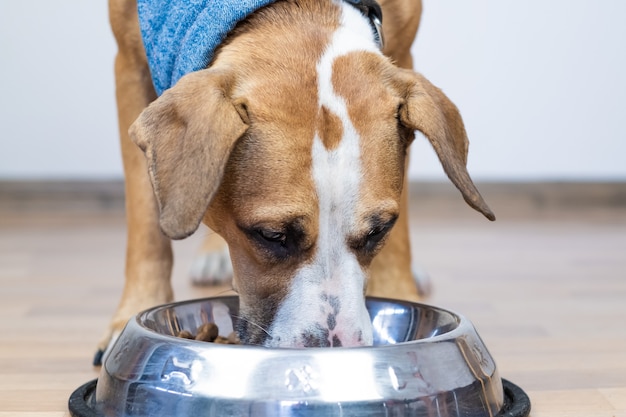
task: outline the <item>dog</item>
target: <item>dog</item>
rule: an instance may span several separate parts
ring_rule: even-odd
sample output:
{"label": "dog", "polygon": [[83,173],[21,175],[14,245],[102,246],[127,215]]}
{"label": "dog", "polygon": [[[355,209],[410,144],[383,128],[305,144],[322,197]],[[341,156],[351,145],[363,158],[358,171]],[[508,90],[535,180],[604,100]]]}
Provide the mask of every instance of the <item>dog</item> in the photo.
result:
{"label": "dog", "polygon": [[[233,287],[239,295],[241,320],[237,330],[242,343],[274,347],[357,346],[372,344],[372,332],[364,295],[418,300],[419,293],[412,275],[407,216],[407,184],[405,180],[409,147],[418,129],[433,146],[447,174],[469,205],[493,221],[495,217],[470,179],[466,167],[468,140],[459,111],[443,92],[412,69],[411,47],[421,18],[421,2],[416,0],[309,0],[243,1],[247,8],[212,52],[202,51],[201,68],[179,69],[195,59],[160,56],[170,52],[145,40],[147,30],[134,0],[110,0],[110,21],[119,48],[115,64],[117,100],[126,186],[128,235],[125,284],[121,301],[99,349],[96,363],[129,318],[142,309],[174,300],[170,283],[172,256],[170,239],[181,239],[193,233],[202,222],[227,242],[234,272]],[[186,33],[182,41],[169,42],[182,53],[197,54],[197,35]],[[196,15],[215,19],[216,14],[199,10]],[[207,28],[191,20],[188,27]],[[160,65],[171,65],[162,77]]]}

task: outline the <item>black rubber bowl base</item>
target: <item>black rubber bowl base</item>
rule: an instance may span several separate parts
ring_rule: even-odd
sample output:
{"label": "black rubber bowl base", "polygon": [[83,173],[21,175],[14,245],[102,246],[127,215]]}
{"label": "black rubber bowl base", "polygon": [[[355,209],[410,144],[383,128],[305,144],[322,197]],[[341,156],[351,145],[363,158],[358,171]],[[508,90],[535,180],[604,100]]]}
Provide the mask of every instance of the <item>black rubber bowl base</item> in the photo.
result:
{"label": "black rubber bowl base", "polygon": [[94,394],[97,386],[97,379],[94,379],[78,387],[71,395],[68,401],[68,407],[72,417],[101,417],[89,405],[89,399],[92,394]]}

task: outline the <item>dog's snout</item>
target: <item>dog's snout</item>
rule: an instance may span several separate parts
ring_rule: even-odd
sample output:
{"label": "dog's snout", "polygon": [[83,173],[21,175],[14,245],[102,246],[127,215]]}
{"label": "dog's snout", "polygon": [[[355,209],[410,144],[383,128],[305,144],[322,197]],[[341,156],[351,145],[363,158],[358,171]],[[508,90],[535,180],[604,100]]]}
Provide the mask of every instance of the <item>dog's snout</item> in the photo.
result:
{"label": "dog's snout", "polygon": [[361,330],[351,331],[348,330],[344,331],[337,329],[333,329],[326,327],[319,323],[317,323],[302,333],[300,337],[302,347],[351,347],[368,345],[363,338],[363,333]]}
{"label": "dog's snout", "polygon": [[303,345],[303,347],[332,347],[333,345],[331,340],[329,340],[330,333],[329,329],[325,328],[318,323],[313,328],[306,331],[301,334],[301,342]]}

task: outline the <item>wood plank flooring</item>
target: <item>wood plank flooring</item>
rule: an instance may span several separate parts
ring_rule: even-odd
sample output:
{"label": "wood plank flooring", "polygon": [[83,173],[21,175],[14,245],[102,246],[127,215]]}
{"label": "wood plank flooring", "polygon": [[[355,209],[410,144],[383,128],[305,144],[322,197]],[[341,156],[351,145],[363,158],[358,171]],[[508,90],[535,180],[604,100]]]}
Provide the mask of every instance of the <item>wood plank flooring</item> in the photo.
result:
{"label": "wood plank flooring", "polygon": [[[425,301],[457,311],[472,320],[498,364],[501,375],[522,387],[531,396],[534,416],[626,416],[626,188],[624,184],[527,186],[485,185],[480,189],[499,219],[491,224],[469,209],[448,185],[436,184],[415,187],[411,215],[413,252],[419,265],[431,275],[435,292]],[[53,188],[48,196],[23,191],[19,184],[0,185],[0,417],[68,417],[67,400],[73,390],[99,374],[91,365],[94,348],[121,294],[125,242],[125,226],[119,188],[84,187],[81,195]],[[201,231],[189,239],[175,243],[176,258],[174,284],[178,299],[201,297],[223,292],[228,288],[196,288],[187,281],[187,270],[205,232]]]}

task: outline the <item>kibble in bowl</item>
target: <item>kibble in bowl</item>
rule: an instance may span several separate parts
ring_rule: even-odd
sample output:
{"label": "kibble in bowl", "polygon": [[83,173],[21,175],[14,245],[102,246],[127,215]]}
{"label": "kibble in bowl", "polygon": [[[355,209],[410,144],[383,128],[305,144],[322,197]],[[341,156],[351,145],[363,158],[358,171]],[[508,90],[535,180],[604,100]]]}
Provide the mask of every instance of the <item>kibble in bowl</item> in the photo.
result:
{"label": "kibble in bowl", "polygon": [[233,345],[241,343],[235,331],[230,332],[226,337],[219,335],[219,327],[214,323],[205,323],[196,329],[195,334],[187,330],[180,330],[175,336],[186,339],[222,344],[231,344]]}

